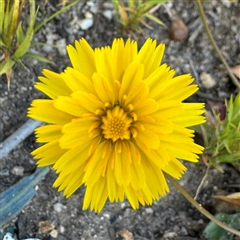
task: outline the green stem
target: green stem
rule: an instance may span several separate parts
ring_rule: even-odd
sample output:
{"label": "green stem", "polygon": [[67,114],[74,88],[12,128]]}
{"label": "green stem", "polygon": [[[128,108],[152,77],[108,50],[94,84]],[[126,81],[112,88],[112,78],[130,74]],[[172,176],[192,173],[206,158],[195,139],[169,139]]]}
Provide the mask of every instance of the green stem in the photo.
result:
{"label": "green stem", "polygon": [[206,32],[217,54],[220,59],[224,65],[229,75],[233,82],[236,86],[239,90],[240,88],[240,84],[236,78],[231,71],[220,50],[216,44],[216,43],[212,35],[207,23],[205,14],[204,13],[202,5],[201,0],[196,0],[196,4],[198,8],[199,13],[204,26]]}
{"label": "green stem", "polygon": [[180,184],[172,178],[169,174],[165,173],[164,173],[166,177],[173,185],[188,201],[200,212],[209,219],[224,229],[238,236],[240,236],[240,231],[237,231],[237,230],[230,227],[216,218],[210,213],[205,209],[203,208],[201,204],[200,204],[192,198],[188,192],[183,188],[182,188]]}

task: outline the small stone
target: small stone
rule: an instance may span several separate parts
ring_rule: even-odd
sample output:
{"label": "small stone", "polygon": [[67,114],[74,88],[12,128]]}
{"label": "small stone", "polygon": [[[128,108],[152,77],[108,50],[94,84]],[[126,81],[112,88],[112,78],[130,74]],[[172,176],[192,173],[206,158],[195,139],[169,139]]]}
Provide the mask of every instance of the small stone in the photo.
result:
{"label": "small stone", "polygon": [[200,75],[200,79],[204,87],[208,89],[213,88],[211,87],[215,86],[216,82],[212,77],[211,75],[205,72],[202,72]]}
{"label": "small stone", "polygon": [[121,209],[125,208],[126,206],[126,205],[123,201],[121,204]]}
{"label": "small stone", "polygon": [[175,225],[173,228],[173,230],[175,233],[179,232],[180,229],[178,225]]}
{"label": "small stone", "polygon": [[165,233],[163,236],[164,239],[171,239],[172,238],[173,239],[178,236],[175,232],[167,232],[169,233]]}
{"label": "small stone", "polygon": [[113,12],[110,10],[105,10],[104,12],[103,10],[103,15],[109,20],[113,19],[112,18]]}
{"label": "small stone", "polygon": [[87,18],[88,19],[84,19],[80,21],[79,22],[80,27],[82,30],[86,30],[90,28],[93,24],[93,19]]}
{"label": "small stone", "polygon": [[108,219],[110,219],[110,214],[108,213],[104,213],[103,216]]}
{"label": "small stone", "polygon": [[145,212],[150,215],[153,214],[153,209],[149,207],[147,208],[145,208]]}
{"label": "small stone", "polygon": [[173,20],[169,31],[169,35],[170,39],[176,41],[180,41],[186,39],[188,36],[188,29],[184,22],[180,19],[177,19]]}
{"label": "small stone", "polygon": [[52,46],[48,45],[44,45],[42,49],[44,50],[42,51],[46,51],[44,52],[48,53],[52,51]]}
{"label": "small stone", "polygon": [[199,219],[198,222],[198,224],[204,224],[204,223],[203,219]]}
{"label": "small stone", "polygon": [[125,229],[119,231],[118,230],[117,235],[120,235],[123,239],[128,240],[133,240],[133,234],[127,230]]}
{"label": "small stone", "polygon": [[91,12],[87,11],[84,15],[86,19],[92,19],[93,18],[93,14]]}
{"label": "small stone", "polygon": [[43,233],[47,233],[53,230],[54,228],[55,227],[53,223],[48,221],[42,221],[40,222],[39,222],[38,226],[40,231]]}
{"label": "small stone", "polygon": [[65,56],[67,54],[66,49],[66,40],[67,39],[63,38],[57,41],[56,42],[57,47],[58,45],[58,50],[61,56]]}
{"label": "small stone", "polygon": [[3,240],[16,240],[15,237],[14,239],[11,233],[6,233],[3,238]]}
{"label": "small stone", "polygon": [[50,234],[53,238],[57,238],[58,234],[57,230],[53,229],[50,233]]}
{"label": "small stone", "polygon": [[188,232],[186,228],[183,226],[182,226],[179,232],[179,234],[184,236],[188,236]]}
{"label": "small stone", "polygon": [[[1,170],[0,173],[1,178],[2,177],[7,176],[9,176],[9,171],[7,170]],[[1,149],[1,145],[0,147]]]}
{"label": "small stone", "polygon": [[13,174],[19,176],[23,176],[24,172],[24,168],[20,166],[17,166],[13,167],[13,168],[11,172]]}
{"label": "small stone", "polygon": [[63,233],[65,232],[65,228],[64,227],[60,225],[59,228],[60,232]]}
{"label": "small stone", "polygon": [[66,207],[64,205],[60,203],[56,203],[55,205],[54,203],[54,210],[59,213]]}

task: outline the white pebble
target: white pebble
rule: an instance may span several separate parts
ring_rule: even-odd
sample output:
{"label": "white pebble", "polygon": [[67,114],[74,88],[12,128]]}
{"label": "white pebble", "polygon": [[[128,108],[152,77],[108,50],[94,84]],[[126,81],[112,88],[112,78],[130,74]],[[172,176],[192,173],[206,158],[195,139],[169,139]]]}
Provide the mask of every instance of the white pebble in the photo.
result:
{"label": "white pebble", "polygon": [[52,51],[52,46],[46,45],[43,46],[43,51],[47,52],[48,53]]}
{"label": "white pebble", "polygon": [[61,233],[64,233],[65,229],[64,227],[60,225],[59,229]]}
{"label": "white pebble", "polygon": [[84,19],[80,21],[79,22],[80,27],[82,30],[86,30],[90,28],[93,24],[93,19],[91,19],[87,18],[89,19]]}
{"label": "white pebble", "polygon": [[84,14],[85,18],[90,19],[94,18],[93,17],[93,14],[90,12],[88,11]]}
{"label": "white pebble", "polygon": [[211,75],[205,72],[202,72],[200,75],[200,79],[204,87],[208,89],[213,88],[211,87],[215,86],[216,82],[212,77]]}
{"label": "white pebble", "polygon": [[58,45],[58,50],[61,56],[65,56],[67,54],[66,49],[66,42],[65,38],[63,38],[57,41],[56,42],[57,47]]}
{"label": "white pebble", "polygon": [[153,214],[153,209],[149,207],[147,208],[145,208],[145,212],[150,215]]}
{"label": "white pebble", "polygon": [[174,232],[167,232],[169,233],[165,233],[163,236],[164,239],[168,239],[177,237],[178,235]]}
{"label": "white pebble", "polygon": [[55,205],[54,203],[54,210],[59,213],[66,207],[64,205],[60,203],[56,203]]}
{"label": "white pebble", "polygon": [[110,214],[108,213],[104,213],[103,216],[108,219],[110,219]]}
{"label": "white pebble", "polygon": [[110,10],[107,10],[103,11],[103,14],[107,19],[111,20],[112,18],[113,12]]}
{"label": "white pebble", "polygon": [[15,238],[13,238],[11,233],[6,233],[4,236],[3,240],[15,240]]}
{"label": "white pebble", "polygon": [[53,238],[57,238],[58,234],[57,230],[53,229],[50,233],[50,234]]}
{"label": "white pebble", "polygon": [[23,176],[24,170],[24,168],[20,166],[15,166],[14,168],[13,166],[12,172],[11,170],[12,174],[19,176]]}

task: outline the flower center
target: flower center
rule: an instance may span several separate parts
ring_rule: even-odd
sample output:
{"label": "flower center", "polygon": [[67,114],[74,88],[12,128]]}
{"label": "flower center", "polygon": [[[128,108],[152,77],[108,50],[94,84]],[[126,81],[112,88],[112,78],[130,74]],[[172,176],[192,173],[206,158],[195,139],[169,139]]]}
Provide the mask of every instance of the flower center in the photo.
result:
{"label": "flower center", "polygon": [[102,123],[101,127],[103,131],[102,132],[104,136],[105,139],[112,139],[113,143],[119,139],[123,140],[124,139],[130,139],[130,133],[131,133],[129,129],[133,120],[130,116],[129,118],[127,114],[120,106],[116,106],[112,109],[107,110],[107,115],[102,117]]}

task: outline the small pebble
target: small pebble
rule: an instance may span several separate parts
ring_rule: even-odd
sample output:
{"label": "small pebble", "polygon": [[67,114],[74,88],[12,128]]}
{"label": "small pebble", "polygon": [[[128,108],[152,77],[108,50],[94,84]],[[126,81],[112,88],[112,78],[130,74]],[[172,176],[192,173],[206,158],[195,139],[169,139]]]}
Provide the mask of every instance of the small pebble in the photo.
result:
{"label": "small pebble", "polygon": [[54,210],[59,213],[63,211],[62,210],[66,207],[64,205],[60,203],[56,203],[55,205],[54,203]]}
{"label": "small pebble", "polygon": [[90,12],[88,11],[84,14],[86,19],[92,19],[93,18],[93,14]]}
{"label": "small pebble", "polygon": [[163,238],[168,239],[172,238],[173,239],[178,236],[175,232],[167,232],[169,233],[165,233],[163,236]]}
{"label": "small pebble", "polygon": [[2,170],[0,171],[0,175],[1,177],[5,176],[9,176],[9,171],[7,170]]}
{"label": "small pebble", "polygon": [[58,50],[61,56],[65,56],[67,54],[66,49],[66,40],[67,39],[63,38],[57,41],[56,42],[57,47],[58,45]]}
{"label": "small pebble", "polygon": [[153,209],[149,207],[147,208],[145,208],[145,212],[150,215],[153,214]]}
{"label": "small pebble", "polygon": [[103,216],[108,219],[110,219],[110,214],[108,213],[104,213]]}
{"label": "small pebble", "polygon": [[212,77],[211,75],[205,72],[202,72],[200,75],[200,79],[202,83],[205,88],[209,89],[215,86],[216,82]]}
{"label": "small pebble", "polygon": [[112,18],[113,12],[110,10],[105,10],[104,12],[103,10],[103,15],[109,20],[113,19]]}
{"label": "small pebble", "polygon": [[23,176],[24,172],[24,168],[20,166],[17,166],[13,167],[13,168],[11,172],[13,174],[19,176]]}
{"label": "small pebble", "polygon": [[171,26],[170,25],[169,35],[170,39],[176,41],[180,41],[186,39],[188,36],[188,29],[184,22],[180,19],[175,19],[174,21],[173,19]]}
{"label": "small pebble", "polygon": [[60,225],[59,228],[60,232],[63,233],[65,232],[65,228],[64,227]]}
{"label": "small pebble", "polygon": [[15,240],[17,239],[13,238],[11,233],[6,233],[4,236],[3,240]]}
{"label": "small pebble", "polygon": [[50,233],[50,234],[53,238],[57,238],[58,234],[57,230],[53,229]]}
{"label": "small pebble", "polygon": [[80,27],[82,30],[86,30],[90,28],[91,26],[92,28],[93,23],[93,19],[87,18],[89,19],[84,19],[80,21],[79,22]]}

